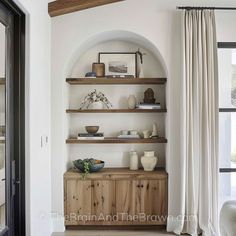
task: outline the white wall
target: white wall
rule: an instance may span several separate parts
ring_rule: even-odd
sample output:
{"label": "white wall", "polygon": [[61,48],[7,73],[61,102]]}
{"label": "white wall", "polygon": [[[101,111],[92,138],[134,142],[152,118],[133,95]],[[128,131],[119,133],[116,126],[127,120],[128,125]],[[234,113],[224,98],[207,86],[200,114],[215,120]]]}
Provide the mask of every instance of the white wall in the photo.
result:
{"label": "white wall", "polygon": [[[175,215],[179,214],[178,207],[180,195],[179,191],[180,185],[178,178],[180,174],[179,132],[180,84],[181,79],[180,72],[181,68],[180,59],[180,13],[174,10],[176,5],[183,5],[190,1],[174,1],[138,0],[131,0],[54,18],[52,28],[52,38],[50,42],[50,21],[47,11],[47,0],[15,0],[27,14],[27,27],[26,106],[27,112],[26,116],[27,138],[26,155],[27,187],[26,192],[27,202],[27,235],[40,236],[50,235],[51,229],[51,223],[49,215],[52,201],[52,210],[63,216],[63,174],[66,169],[69,158],[69,151],[64,143],[68,133],[68,125],[65,110],[68,106],[66,99],[68,91],[64,80],[70,73],[73,65],[77,58],[76,53],[85,42],[89,42],[90,38],[105,31],[118,30],[124,30],[132,32],[145,38],[159,50],[166,64],[168,74],[167,97],[168,114],[166,135],[168,139],[167,152],[167,169],[169,173],[169,214]],[[236,41],[236,29],[234,25],[236,21],[235,12],[216,12],[218,41]],[[54,231],[63,231],[63,219],[60,217],[54,220]],[[41,149],[41,136],[49,136],[49,144]],[[52,166],[50,160],[50,122],[52,123]],[[50,120],[50,98],[52,99],[52,119]],[[50,64],[52,60],[52,80],[50,84]],[[52,47],[52,59],[50,62],[50,43]],[[52,175],[52,197],[51,194],[51,171]],[[50,85],[52,86],[52,93],[50,97]],[[198,1],[203,4],[207,1]]]}
{"label": "white wall", "polygon": [[[136,0],[131,0],[98,8],[53,18],[52,22],[52,134],[53,138],[52,143],[52,200],[53,198],[52,206],[53,212],[63,215],[63,180],[62,176],[66,169],[69,160],[76,158],[75,154],[70,155],[79,149],[82,153],[86,152],[85,147],[69,147],[64,144],[68,134],[67,116],[65,110],[69,104],[67,100],[69,91],[65,81],[66,77],[70,75],[74,64],[84,48],[90,40],[103,32],[112,31],[118,31],[114,38],[120,38],[119,31],[125,31],[130,32],[131,42],[132,40],[132,34],[138,34],[137,38],[144,38],[144,46],[149,47],[149,42],[161,55],[159,58],[165,62],[166,68],[168,74],[167,93],[167,99],[168,117],[166,121],[167,127],[165,132],[168,139],[166,158],[167,170],[169,174],[169,213],[173,215],[178,214],[178,209],[179,189],[178,177],[180,173],[179,160],[179,116],[180,96],[179,92],[180,80],[180,33],[179,28],[180,14],[175,11],[170,11],[158,10],[158,5],[157,1],[149,0],[148,5],[146,0],[139,0],[138,5]],[[54,219],[54,231],[63,231],[63,220]],[[122,146],[108,147],[109,151],[120,152],[125,145]],[[121,159],[114,164],[122,165],[128,164]],[[99,152],[102,153],[102,147],[99,147]],[[133,13],[131,18],[130,12],[132,8]],[[125,120],[125,116],[122,115],[121,119]],[[123,149],[127,152],[128,148]]]}
{"label": "white wall", "polygon": [[[26,186],[27,236],[49,236],[51,233],[51,222],[50,218],[51,204],[51,171],[50,148],[51,139],[50,130],[50,43],[51,45],[50,37],[51,21],[47,12],[47,0],[15,0],[26,14],[27,27],[26,32],[26,118]],[[49,143],[43,147],[41,147],[41,137],[49,136]]]}
{"label": "white wall", "polygon": [[234,21],[235,23],[236,17],[236,12],[234,11],[216,11],[216,16],[217,34],[217,40],[220,42],[236,42],[236,31]]}
{"label": "white wall", "polygon": [[[68,100],[69,95],[76,94],[75,88],[72,88],[72,93],[69,87],[65,82],[66,77],[72,75],[73,67],[77,60],[90,46],[94,46],[92,42],[96,36],[99,41],[108,32],[118,32],[110,38],[115,39],[122,38],[122,31],[130,32],[130,36],[127,32],[127,38],[132,41],[132,37],[136,39],[135,34],[142,41],[141,45],[152,44],[159,52],[159,58],[163,60],[168,78],[167,89],[167,103],[168,113],[166,123],[166,136],[168,139],[166,154],[166,168],[169,174],[169,214],[175,216],[180,215],[179,206],[181,195],[180,191],[181,185],[179,178],[181,174],[180,149],[180,113],[181,103],[180,98],[181,92],[181,32],[180,21],[181,23],[180,11],[175,10],[176,5],[183,5],[190,4],[189,1],[171,1],[139,0],[127,0],[127,1],[87,10],[53,18],[52,23],[52,134],[53,138],[52,143],[52,210],[59,215],[63,216],[63,174],[70,165],[70,161],[78,157],[74,154],[78,152],[92,154],[85,150],[85,147],[69,147],[65,144],[65,140],[70,132],[73,132],[65,111],[72,101]],[[234,27],[235,17],[235,12],[217,12],[217,29],[219,41],[236,41],[236,28]],[[63,218],[59,217],[54,219],[54,231],[63,231]],[[215,4],[209,1],[199,1],[199,4],[207,5],[207,3]],[[120,152],[124,146],[119,147],[112,147]],[[120,161],[114,164],[124,165],[128,163]],[[76,123],[76,117],[71,117],[72,123]],[[84,87],[81,93],[85,93],[86,87]],[[97,149],[102,154],[102,147]],[[215,1],[216,6],[221,1]],[[170,224],[170,230],[175,226]]]}

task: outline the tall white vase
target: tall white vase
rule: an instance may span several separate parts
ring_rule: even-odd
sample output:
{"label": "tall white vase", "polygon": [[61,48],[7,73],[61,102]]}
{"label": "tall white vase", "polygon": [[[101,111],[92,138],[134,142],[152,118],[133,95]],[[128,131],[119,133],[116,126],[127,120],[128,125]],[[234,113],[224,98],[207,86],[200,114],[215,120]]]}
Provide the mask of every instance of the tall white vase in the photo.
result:
{"label": "tall white vase", "polygon": [[133,151],[131,151],[130,154],[130,170],[138,170],[139,166],[138,168],[138,156],[137,152]]}
{"label": "tall white vase", "polygon": [[155,152],[153,151],[145,151],[144,154],[145,155],[141,157],[141,162],[144,169],[144,171],[153,171],[155,169],[157,162],[157,157],[155,156]]}
{"label": "tall white vase", "polygon": [[136,105],[136,97],[134,95],[130,95],[128,99],[128,108],[131,109],[135,109]]}

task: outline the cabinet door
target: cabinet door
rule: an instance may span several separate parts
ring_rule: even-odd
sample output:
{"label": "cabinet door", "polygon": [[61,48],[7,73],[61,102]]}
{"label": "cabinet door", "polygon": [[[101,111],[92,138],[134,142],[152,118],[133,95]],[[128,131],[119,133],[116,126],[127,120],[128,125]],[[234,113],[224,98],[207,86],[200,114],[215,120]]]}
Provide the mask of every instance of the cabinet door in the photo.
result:
{"label": "cabinet door", "polygon": [[97,216],[98,220],[102,221],[106,220],[105,218],[113,215],[115,211],[115,185],[114,181],[112,181],[108,180],[108,181],[103,180],[99,180],[97,181],[93,181],[93,186],[92,201],[92,205],[93,211],[92,209],[93,214]]}
{"label": "cabinet door", "polygon": [[166,220],[167,210],[167,184],[166,180],[135,180],[131,181],[127,180],[120,180],[116,182],[116,212],[118,216],[118,220],[123,222],[125,224],[129,221],[131,224],[137,222],[140,224],[164,224]]}
{"label": "cabinet door", "polygon": [[139,185],[140,193],[140,211],[141,213],[145,213],[146,216],[151,216],[146,220],[148,221],[152,220],[159,221],[166,221],[165,216],[166,218],[167,212],[167,181],[165,180],[141,180]]}
{"label": "cabinet door", "polygon": [[91,213],[92,209],[92,185],[91,181],[87,180],[83,181],[83,180],[72,179],[70,180],[65,181],[65,218],[66,222],[75,223],[79,221],[84,221]]}
{"label": "cabinet door", "polygon": [[125,180],[117,180],[115,186],[116,201],[115,210],[119,221],[127,221],[129,216],[133,216],[135,213],[135,191],[132,190],[136,189],[133,187],[135,181]]}

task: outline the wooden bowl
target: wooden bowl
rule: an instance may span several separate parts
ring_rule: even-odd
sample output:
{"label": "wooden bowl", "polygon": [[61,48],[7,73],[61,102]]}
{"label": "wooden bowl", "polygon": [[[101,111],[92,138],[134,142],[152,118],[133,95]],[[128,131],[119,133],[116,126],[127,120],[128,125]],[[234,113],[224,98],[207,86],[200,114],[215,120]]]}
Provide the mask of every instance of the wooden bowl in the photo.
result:
{"label": "wooden bowl", "polygon": [[85,126],[86,131],[91,134],[94,134],[98,132],[99,128],[99,126]]}

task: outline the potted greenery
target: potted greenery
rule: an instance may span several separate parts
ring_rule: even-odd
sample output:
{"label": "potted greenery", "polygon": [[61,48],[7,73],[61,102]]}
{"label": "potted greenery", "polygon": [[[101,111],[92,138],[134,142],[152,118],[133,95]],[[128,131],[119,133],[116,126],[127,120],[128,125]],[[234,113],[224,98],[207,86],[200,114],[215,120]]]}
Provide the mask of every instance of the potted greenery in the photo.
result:
{"label": "potted greenery", "polygon": [[76,169],[78,169],[82,174],[83,179],[86,179],[89,174],[93,172],[96,172],[100,170],[105,167],[105,162],[103,161],[91,158],[89,159],[80,159],[73,161],[73,163]]}

